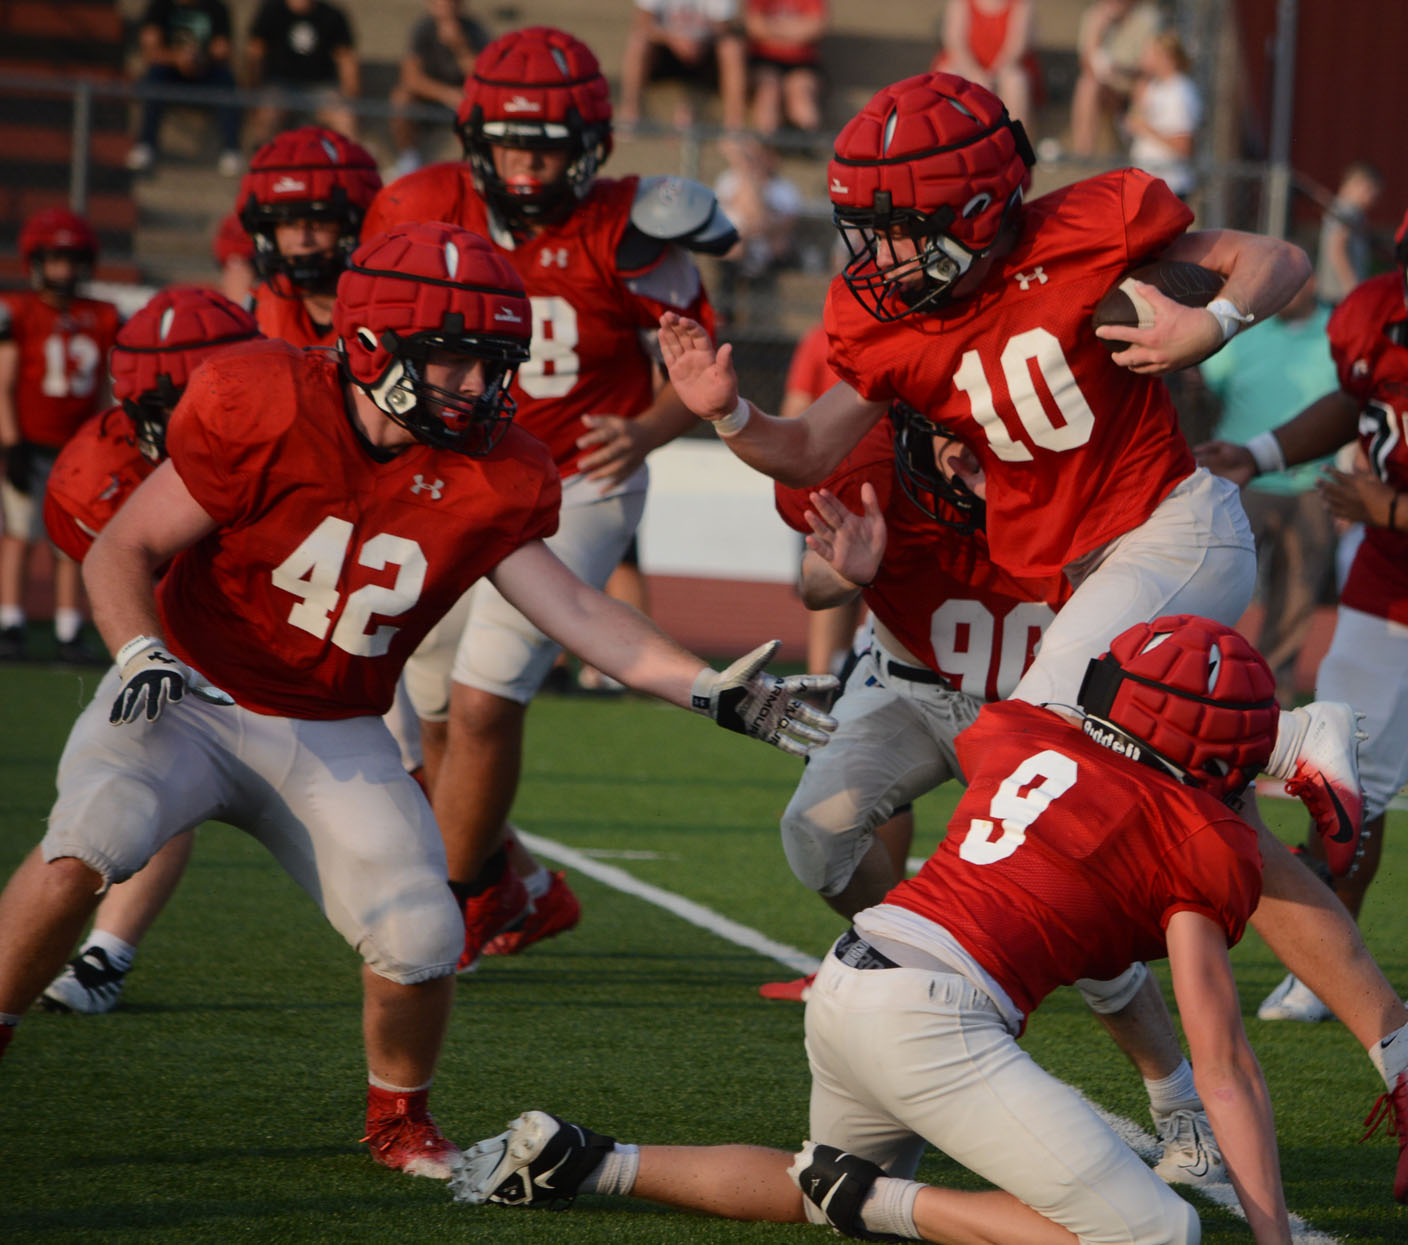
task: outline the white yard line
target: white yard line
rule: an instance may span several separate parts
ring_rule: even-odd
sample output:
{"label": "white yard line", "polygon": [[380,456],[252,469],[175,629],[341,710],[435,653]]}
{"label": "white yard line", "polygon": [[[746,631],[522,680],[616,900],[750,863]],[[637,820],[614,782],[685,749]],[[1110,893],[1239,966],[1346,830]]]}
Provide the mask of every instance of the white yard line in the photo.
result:
{"label": "white yard line", "polygon": [[[533,853],[552,859],[618,891],[635,896],[733,944],[773,960],[800,975],[814,973],[820,962],[815,956],[776,941],[685,897],[639,880],[617,866],[605,864],[586,853],[547,838],[518,829],[518,836]],[[1158,1154],[1158,1140],[1137,1124],[1090,1102],[1097,1114],[1144,1159],[1152,1161]],[[1289,1218],[1295,1245],[1339,1245],[1338,1238],[1319,1232],[1293,1213]],[[1231,1184],[1224,1182],[1200,1187],[1200,1194],[1245,1218]],[[911,861],[911,868],[917,868],[923,861]]]}

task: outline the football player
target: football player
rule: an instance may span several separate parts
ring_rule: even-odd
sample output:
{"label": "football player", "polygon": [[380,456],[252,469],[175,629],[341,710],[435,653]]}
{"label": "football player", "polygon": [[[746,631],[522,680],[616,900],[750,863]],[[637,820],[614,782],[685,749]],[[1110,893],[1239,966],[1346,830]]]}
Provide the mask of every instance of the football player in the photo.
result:
{"label": "football player", "polygon": [[[1360,749],[1366,823],[1362,852],[1351,871],[1333,880],[1336,893],[1356,918],[1379,866],[1387,805],[1408,779],[1408,642],[1402,625],[1408,621],[1408,505],[1399,505],[1408,485],[1408,447],[1403,441],[1408,373],[1408,218],[1406,214],[1396,234],[1398,270],[1374,277],[1357,287],[1336,309],[1327,328],[1340,386],[1276,429],[1260,435],[1243,447],[1215,441],[1196,448],[1201,462],[1241,484],[1261,473],[1309,461],[1357,438],[1371,470],[1347,474],[1328,467],[1319,487],[1334,516],[1366,527],[1340,595],[1334,638],[1318,670],[1316,696],[1347,700],[1363,714],[1367,736]],[[1320,999],[1293,976],[1288,976],[1258,1010],[1263,1019],[1320,1020],[1330,1014]],[[1323,858],[1323,846],[1313,835],[1307,850]]]}
{"label": "football player", "polygon": [[[824,315],[839,383],[796,420],[768,418],[739,396],[726,346],[716,356],[706,333],[673,315],[662,321],[661,345],[678,391],[744,461],[790,485],[822,479],[896,398],[952,429],[973,452],[988,481],[987,528],[992,561],[1010,573],[1025,576],[1064,572],[1076,588],[1014,694],[1033,703],[1070,703],[1086,663],[1128,625],[1163,613],[1189,611],[1233,623],[1249,603],[1255,576],[1254,542],[1234,486],[1196,468],[1160,375],[1208,356],[1238,330],[1284,306],[1310,273],[1304,252],[1279,240],[1226,230],[1188,232],[1192,212],[1157,178],[1129,168],[1087,178],[1023,204],[1032,156],[1024,131],[992,93],[952,74],[923,74],[882,89],[840,133],[828,173],[829,192],[852,258],[829,291]],[[1269,770],[1307,803],[1343,868],[1352,860],[1362,820],[1351,708],[1325,703],[1288,712]],[[1157,314],[1151,327],[1090,327],[1093,307],[1128,269],[1155,258],[1197,263],[1225,275],[1222,293],[1205,308],[1183,307],[1149,284],[1138,286]]]}
{"label": "football player", "polygon": [[361,956],[368,1077],[366,1139],[377,1162],[413,1174],[445,1179],[460,1155],[428,1115],[428,1094],[449,1014],[464,922],[446,880],[444,849],[429,806],[382,722],[404,660],[437,619],[482,575],[539,626],[625,683],[799,754],[824,742],[834,721],[793,698],[795,693],[834,686],[833,679],[762,674],[776,641],[716,673],[644,620],[581,583],[542,542],[555,529],[560,483],[546,448],[512,423],[511,372],[527,358],[531,312],[519,279],[484,239],[442,221],[402,226],[359,247],[338,282],[335,352],[301,351],[275,340],[236,345],[197,370],[165,431],[168,456],[103,529],[84,564],[85,581],[116,664],[74,726],[59,767],[59,794],[44,837],[0,894],[0,1047],[63,961],[104,888],[133,874],[170,838],[213,816],[254,832]]}
{"label": "football player", "polygon": [[[468,81],[457,117],[466,160],[438,164],[405,176],[381,191],[367,215],[366,232],[409,219],[447,219],[486,236],[524,281],[534,318],[530,359],[519,371],[513,390],[520,424],[549,447],[563,481],[562,516],[549,547],[585,581],[600,587],[620,561],[643,513],[647,483],[646,455],[687,428],[693,420],[669,384],[656,388],[653,373],[654,328],[661,313],[672,308],[711,325],[713,315],[689,249],[721,253],[736,234],[706,188],[675,178],[607,180],[596,174],[613,147],[608,85],[591,50],[566,32],[538,26],[506,34],[483,50]],[[537,865],[513,838],[505,848],[507,820],[518,785],[526,709],[552,667],[558,647],[503,600],[493,585],[482,585],[432,636],[407,667],[407,685],[420,716],[436,815],[445,839],[452,884],[462,899],[467,933],[460,968],[468,971],[498,932],[528,916],[513,949],[571,926],[580,908],[565,881]]]}
{"label": "football player", "polygon": [[[77,295],[78,283],[90,276],[98,254],[98,237],[86,219],[62,207],[38,212],[26,221],[19,235],[20,257],[34,287],[29,291],[0,295],[0,448],[5,454],[4,479],[0,483],[5,528],[0,538],[0,659],[21,659],[27,654],[23,597],[30,551],[41,538],[45,485],[58,451],[102,404],[107,357],[120,322],[114,305]],[[55,629],[61,660],[92,660],[81,640],[77,564],[64,554],[55,558]]]}
{"label": "football player", "polygon": [[[579,1192],[627,1194],[737,1218],[824,1223],[858,1239],[973,1240],[1032,1243],[1080,1240],[1190,1242],[1199,1239],[1197,1211],[1158,1179],[1077,1092],[1044,1071],[1016,1044],[1029,1015],[1048,993],[1083,976],[1108,977],[1128,962],[1167,956],[1203,1096],[1242,1207],[1258,1242],[1290,1240],[1269,1095],[1243,1028],[1227,948],[1240,939],[1260,892],[1259,835],[1233,808],[1272,752],[1279,721],[1272,674],[1264,661],[1234,630],[1183,615],[1130,628],[1089,669],[1069,705],[1039,707],[1018,699],[987,704],[957,742],[958,760],[971,781],[935,854],[919,873],[858,914],[824,961],[806,1010],[806,1047],[812,1074],[809,1140],[797,1155],[754,1147],[635,1147],[534,1110],[471,1150],[452,1186],[460,1200],[520,1207],[565,1205]],[[965,1192],[916,1184],[911,1178],[927,1142],[997,1186],[999,1191]]]}
{"label": "football player", "polygon": [[336,131],[311,124],[276,135],[255,152],[240,187],[235,208],[240,222],[254,244],[253,266],[260,283],[254,288],[254,309],[261,332],[299,346],[334,345],[333,308],[338,279],[358,242],[365,213],[382,184],[374,159],[364,148]]}
{"label": "football player", "polygon": [[[93,541],[132,492],[165,458],[165,427],[196,366],[227,346],[260,336],[252,315],[216,292],[197,286],[172,286],[156,295],[120,328],[111,353],[112,394],[118,405],[86,422],[58,455],[45,494],[44,519],[51,541],[78,564],[84,559]],[[50,1010],[88,1014],[107,1012],[117,1004],[140,941],[173,892],[189,860],[193,835],[179,834],[160,849],[138,875],[109,889],[96,911],[92,930],[64,971],[47,986],[40,1002]]]}

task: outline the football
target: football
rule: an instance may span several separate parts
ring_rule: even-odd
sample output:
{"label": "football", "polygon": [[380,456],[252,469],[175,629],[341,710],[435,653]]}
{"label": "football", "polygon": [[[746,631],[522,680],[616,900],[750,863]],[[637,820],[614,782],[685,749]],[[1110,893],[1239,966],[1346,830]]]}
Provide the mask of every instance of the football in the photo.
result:
{"label": "football", "polygon": [[[1183,306],[1205,307],[1223,286],[1224,275],[1190,262],[1159,260],[1142,266],[1126,274],[1097,304],[1092,314],[1092,326],[1115,325],[1133,327],[1148,327],[1153,321],[1152,309],[1147,301],[1133,290],[1131,283],[1137,281],[1150,284]],[[1125,349],[1129,343],[1106,339],[1105,344],[1113,353]]]}

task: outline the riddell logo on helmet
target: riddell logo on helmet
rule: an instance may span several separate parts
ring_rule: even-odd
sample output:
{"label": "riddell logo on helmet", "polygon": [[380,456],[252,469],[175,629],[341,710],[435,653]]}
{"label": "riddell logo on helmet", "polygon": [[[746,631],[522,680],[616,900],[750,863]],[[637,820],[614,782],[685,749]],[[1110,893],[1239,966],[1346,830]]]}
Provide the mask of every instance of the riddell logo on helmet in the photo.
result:
{"label": "riddell logo on helmet", "polygon": [[498,307],[494,313],[494,320],[499,321],[517,324],[522,323],[522,318],[509,307]]}
{"label": "riddell logo on helmet", "polygon": [[839,182],[839,180],[833,177],[830,181],[829,189],[830,193],[838,193],[842,194],[849,193],[849,188]]}
{"label": "riddell logo on helmet", "polygon": [[537,101],[529,99],[521,95],[515,95],[503,104],[503,111],[509,113],[532,112],[541,112],[541,104]]}
{"label": "riddell logo on helmet", "polygon": [[270,193],[279,194],[285,194],[301,192],[306,192],[307,186],[304,181],[285,175],[275,182]]}
{"label": "riddell logo on helmet", "polygon": [[1082,729],[1093,741],[1119,754],[1134,760],[1140,760],[1143,751],[1133,740],[1101,727],[1087,718],[1082,721]]}

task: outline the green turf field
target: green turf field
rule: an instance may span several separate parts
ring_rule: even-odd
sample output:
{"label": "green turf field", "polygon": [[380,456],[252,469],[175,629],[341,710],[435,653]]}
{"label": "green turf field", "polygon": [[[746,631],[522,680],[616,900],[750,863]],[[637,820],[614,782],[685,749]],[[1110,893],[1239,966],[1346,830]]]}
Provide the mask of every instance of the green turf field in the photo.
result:
{"label": "green turf field", "polygon": [[[201,831],[189,876],[146,942],[119,1011],[95,1018],[30,1014],[0,1068],[0,1238],[9,1241],[121,1240],[694,1242],[834,1239],[822,1228],[730,1224],[637,1204],[588,1198],[561,1216],[454,1205],[441,1185],[380,1170],[359,1148],[363,1087],[356,960],[307,900],[243,834],[215,825]],[[756,984],[796,974],[589,878],[572,878],[586,911],[578,930],[463,980],[433,1103],[443,1128],[463,1144],[498,1130],[522,1108],[546,1107],[628,1140],[695,1143],[744,1141],[792,1148],[805,1134],[807,1082],[799,1006],[759,1000]],[[797,773],[797,762],[677,711],[643,701],[545,697],[531,711],[527,767],[515,819],[528,830],[601,859],[795,948],[819,955],[840,926],[790,878],[774,829]],[[1390,1199],[1395,1146],[1382,1138],[1355,1144],[1381,1084],[1355,1043],[1338,1025],[1269,1025],[1254,1020],[1255,1005],[1282,975],[1254,934],[1235,953],[1249,1028],[1275,1098],[1290,1209],[1320,1232],[1347,1243],[1408,1241],[1408,1213]],[[0,668],[0,870],[5,876],[40,836],[63,738],[86,693],[73,671]],[[1110,1109],[1149,1127],[1142,1089],[1071,991],[1060,991],[1035,1015],[1024,1043],[1044,1063]],[[1408,847],[1392,839],[1365,918],[1367,937],[1393,981],[1408,981],[1403,894]],[[1250,1241],[1243,1222],[1203,1201],[1205,1242]],[[921,851],[935,842],[954,797],[943,792],[920,803]],[[931,1156],[920,1175],[936,1181],[969,1182],[951,1163]],[[1269,803],[1287,838],[1302,832],[1298,805]]]}

